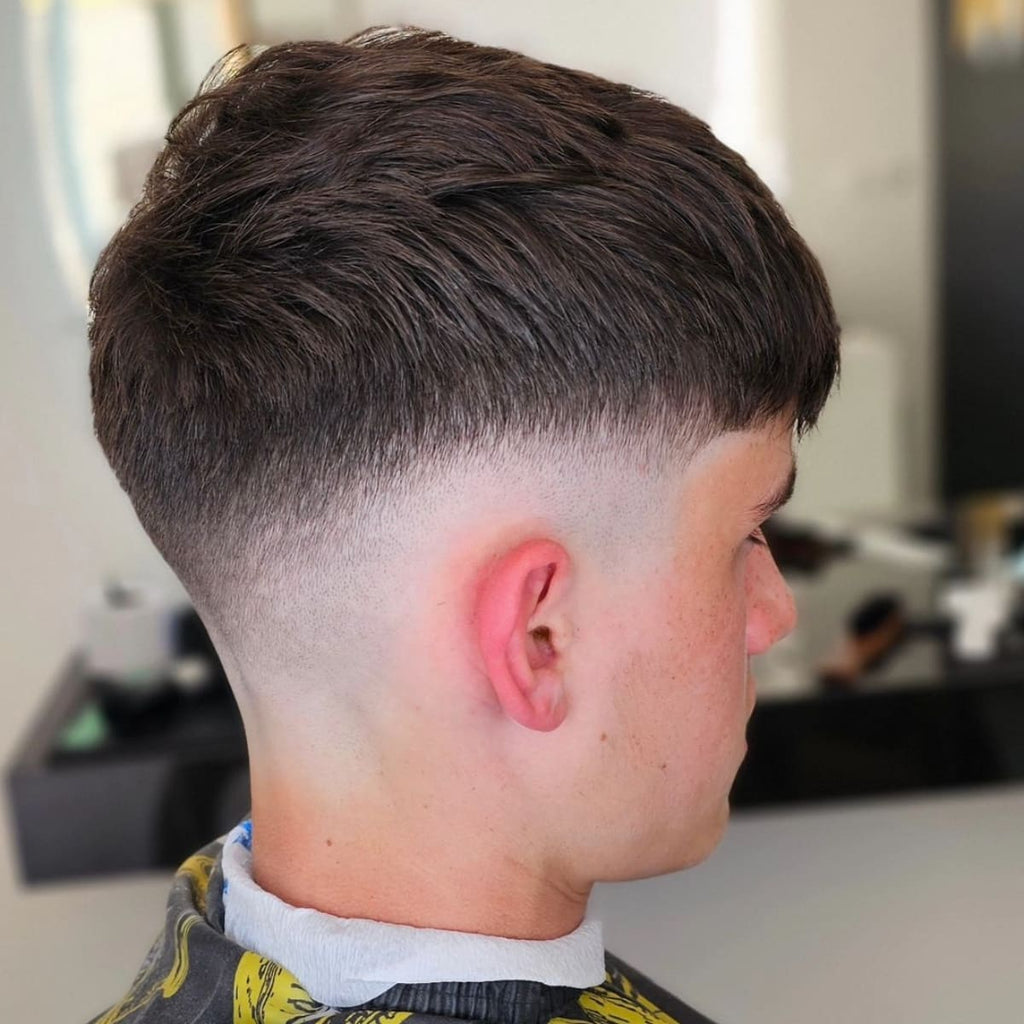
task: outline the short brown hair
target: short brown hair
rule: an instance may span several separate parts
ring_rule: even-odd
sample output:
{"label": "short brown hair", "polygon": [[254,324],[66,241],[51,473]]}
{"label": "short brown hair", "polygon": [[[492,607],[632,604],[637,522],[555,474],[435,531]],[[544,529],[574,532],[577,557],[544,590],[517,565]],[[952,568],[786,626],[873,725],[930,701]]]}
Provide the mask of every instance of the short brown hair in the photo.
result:
{"label": "short brown hair", "polygon": [[430,32],[376,30],[344,43],[302,42],[228,54],[173,123],[138,204],[99,258],[91,284],[91,383],[97,436],[145,528],[188,586],[213,573],[209,545],[242,538],[255,523],[316,518],[346,489],[383,486],[412,465],[518,435],[576,441],[596,432],[663,437],[743,428],[790,410],[800,429],[814,423],[838,372],[838,329],[821,269],[761,180],[698,119],[658,98],[587,74]]}

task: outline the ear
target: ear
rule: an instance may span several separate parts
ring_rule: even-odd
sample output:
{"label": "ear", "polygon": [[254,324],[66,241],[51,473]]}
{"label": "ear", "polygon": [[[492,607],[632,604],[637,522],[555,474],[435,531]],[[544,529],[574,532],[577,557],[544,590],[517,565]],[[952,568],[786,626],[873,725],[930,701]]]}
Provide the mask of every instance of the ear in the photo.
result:
{"label": "ear", "polygon": [[490,685],[504,713],[526,728],[549,732],[562,723],[567,709],[563,657],[567,634],[564,602],[569,581],[569,558],[563,546],[548,540],[530,540],[507,552],[488,568],[477,595],[475,622],[476,637]]}

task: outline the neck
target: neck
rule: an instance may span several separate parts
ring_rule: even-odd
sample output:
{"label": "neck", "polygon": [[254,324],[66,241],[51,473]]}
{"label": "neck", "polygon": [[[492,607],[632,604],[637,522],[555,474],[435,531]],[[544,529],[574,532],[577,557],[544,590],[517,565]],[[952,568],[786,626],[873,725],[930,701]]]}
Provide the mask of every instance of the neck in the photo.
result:
{"label": "neck", "polygon": [[461,804],[424,800],[422,791],[414,800],[362,793],[344,796],[315,794],[305,786],[285,785],[262,779],[253,771],[253,877],[259,886],[291,905],[311,908],[334,916],[521,939],[550,939],[564,936],[577,928],[584,918],[590,887],[574,887],[543,866],[543,860],[515,848],[516,839],[503,827],[502,816]]}

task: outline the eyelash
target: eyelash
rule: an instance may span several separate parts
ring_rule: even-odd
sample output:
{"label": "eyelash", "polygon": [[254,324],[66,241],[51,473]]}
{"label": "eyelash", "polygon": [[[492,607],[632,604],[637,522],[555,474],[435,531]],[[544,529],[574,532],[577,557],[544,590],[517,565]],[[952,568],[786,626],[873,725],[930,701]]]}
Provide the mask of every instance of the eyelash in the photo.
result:
{"label": "eyelash", "polygon": [[761,526],[749,535],[747,540],[759,546],[768,547],[768,542],[764,535]]}

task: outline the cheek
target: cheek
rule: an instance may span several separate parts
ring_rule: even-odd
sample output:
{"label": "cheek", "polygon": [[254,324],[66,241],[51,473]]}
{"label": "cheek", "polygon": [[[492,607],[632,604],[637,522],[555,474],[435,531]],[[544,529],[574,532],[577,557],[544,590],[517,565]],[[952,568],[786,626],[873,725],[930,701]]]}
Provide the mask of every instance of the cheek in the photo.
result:
{"label": "cheek", "polygon": [[676,587],[664,596],[660,619],[647,644],[646,677],[642,682],[645,693],[637,695],[633,705],[646,711],[648,730],[681,751],[688,750],[700,757],[716,757],[713,748],[736,731],[737,722],[743,720],[747,701],[746,622],[743,581],[729,573],[714,586],[708,585],[698,588]]}
{"label": "cheek", "polygon": [[[607,734],[625,748],[629,762],[650,770],[670,761],[716,758],[718,749],[735,746],[733,739],[745,722],[747,678],[745,592],[742,566],[701,564],[695,560],[657,578],[648,577],[617,605],[630,611],[619,620],[604,623],[603,636],[617,635],[612,660],[600,674],[610,678]],[[683,773],[692,774],[688,766],[678,766]]]}
{"label": "cheek", "polygon": [[715,573],[707,573],[699,586],[679,588],[672,602],[675,613],[668,642],[674,650],[682,671],[689,667],[687,674],[690,684],[707,696],[728,697],[729,681],[739,673],[745,676],[746,656],[746,583],[742,566],[729,566]]}
{"label": "cheek", "polygon": [[730,782],[743,755],[749,706],[749,673],[746,642],[746,609],[742,573],[729,572],[716,588],[706,587],[699,601],[686,601],[679,606],[685,611],[678,624],[678,639],[674,647],[672,663],[677,683],[671,691],[674,751],[671,759],[676,762],[676,776],[683,785],[700,790],[708,786],[716,792]]}

